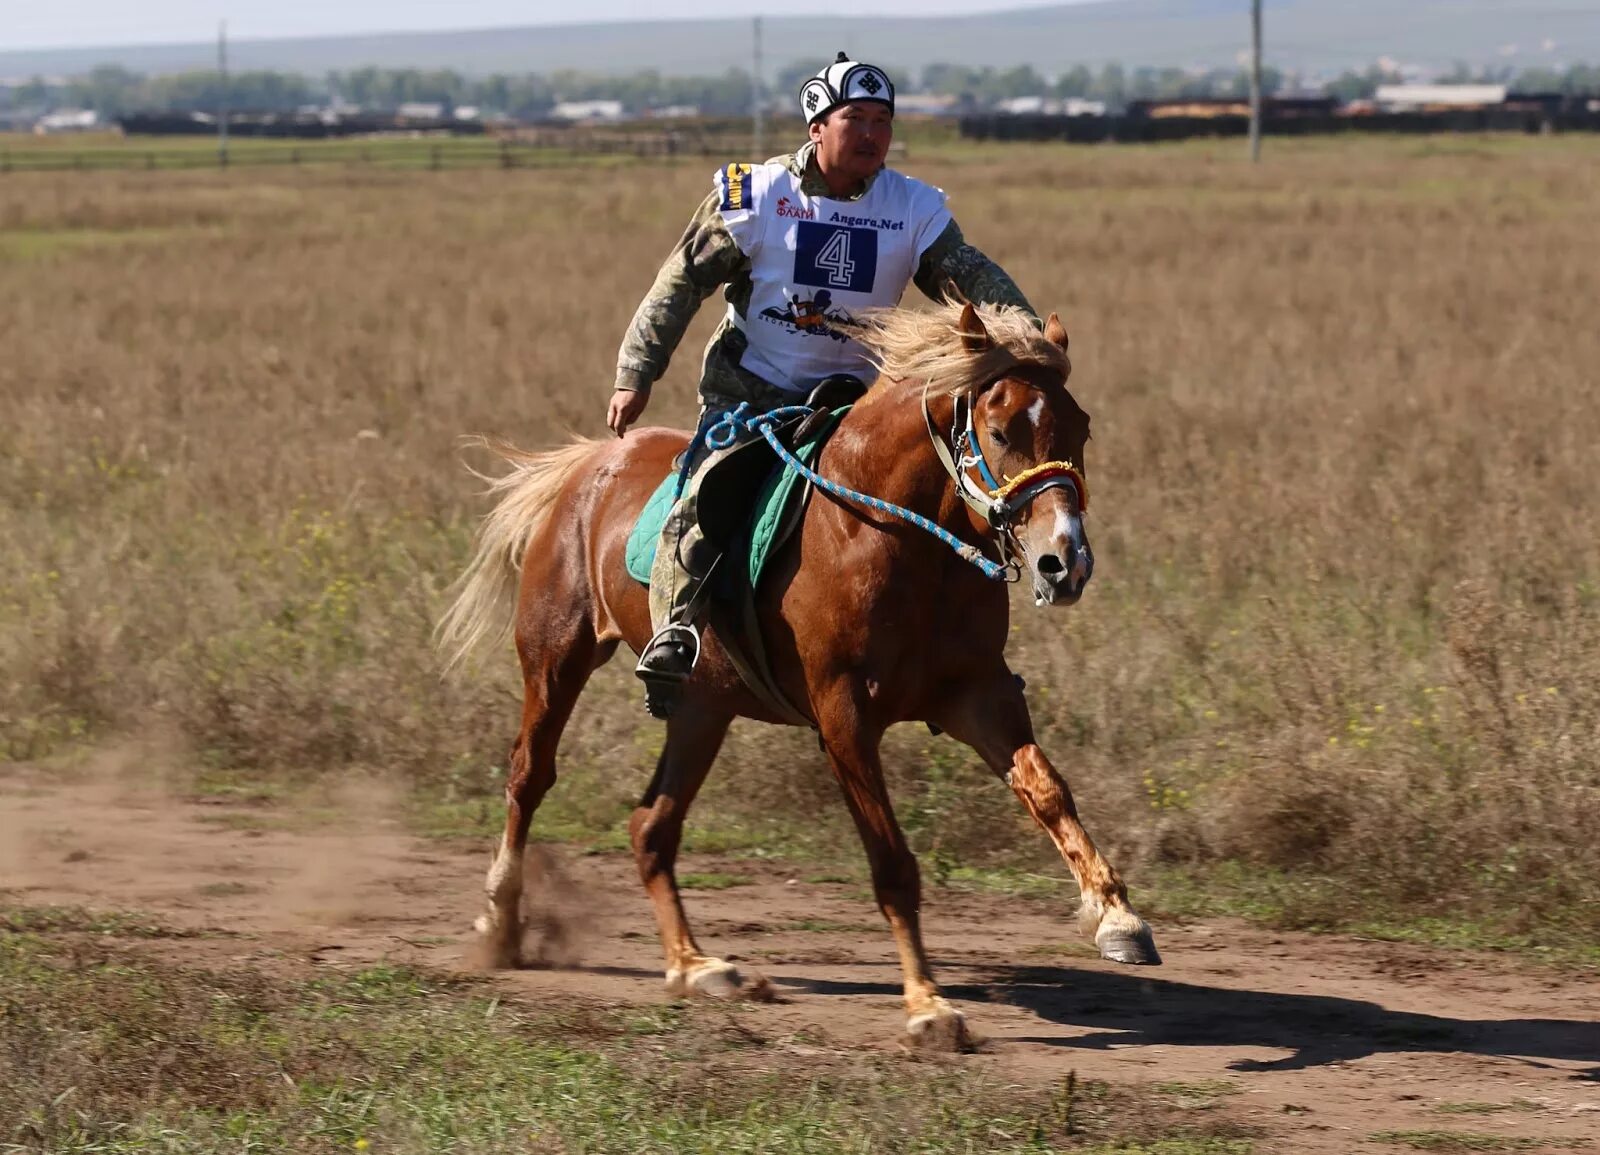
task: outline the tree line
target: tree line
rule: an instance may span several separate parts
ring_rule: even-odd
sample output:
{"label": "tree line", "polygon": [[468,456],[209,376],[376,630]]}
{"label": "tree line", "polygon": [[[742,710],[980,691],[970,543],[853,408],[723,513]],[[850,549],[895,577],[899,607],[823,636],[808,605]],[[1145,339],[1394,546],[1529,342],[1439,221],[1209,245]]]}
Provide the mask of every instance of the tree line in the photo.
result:
{"label": "tree line", "polygon": [[[525,120],[544,116],[560,101],[616,99],[632,112],[690,105],[709,115],[736,115],[749,110],[752,92],[751,74],[736,68],[714,77],[669,77],[653,70],[618,77],[569,71],[473,77],[451,70],[361,68],[313,77],[291,72],[247,71],[229,75],[226,86],[216,70],[149,76],[109,64],[61,82],[38,78],[0,89],[0,108],[89,107],[108,117],[137,110],[156,111],[218,108],[224,101],[234,110],[281,111],[340,102],[372,109],[393,109],[406,102],[438,103],[449,109],[471,106]],[[978,108],[1021,97],[1097,99],[1116,109],[1133,100],[1241,96],[1249,91],[1248,75],[1238,70],[1188,71],[1174,68],[1074,67],[1050,77],[1028,65],[1000,68],[935,63],[902,83],[902,91],[952,97]],[[1577,65],[1564,69],[1476,70],[1460,65],[1442,81],[1508,83],[1521,90],[1600,93],[1600,67]],[[1347,72],[1318,87],[1344,100],[1370,97],[1380,84],[1400,82],[1401,77],[1376,67]],[[766,87],[769,100],[781,111],[786,97],[827,61],[798,61],[779,70]],[[1263,77],[1268,95],[1304,87],[1299,77],[1269,67]]]}

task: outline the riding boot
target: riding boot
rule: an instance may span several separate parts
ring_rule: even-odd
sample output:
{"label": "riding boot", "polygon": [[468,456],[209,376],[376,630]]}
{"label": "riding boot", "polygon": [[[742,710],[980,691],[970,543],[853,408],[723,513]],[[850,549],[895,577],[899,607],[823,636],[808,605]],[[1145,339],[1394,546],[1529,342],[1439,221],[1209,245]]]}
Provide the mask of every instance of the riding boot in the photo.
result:
{"label": "riding boot", "polygon": [[671,716],[680,698],[683,684],[688,680],[699,657],[700,641],[698,632],[692,622],[669,622],[654,636],[646,647],[635,669],[636,675],[645,683],[647,711],[654,717],[665,719]]}
{"label": "riding boot", "polygon": [[[707,577],[715,570],[720,557],[713,557],[705,573],[697,573],[687,567],[680,567],[674,575],[673,597],[665,622],[646,645],[634,672],[646,685],[646,710],[654,717],[665,719],[671,716],[700,656],[701,642],[695,623],[702,605]],[[704,553],[703,540],[696,542]]]}

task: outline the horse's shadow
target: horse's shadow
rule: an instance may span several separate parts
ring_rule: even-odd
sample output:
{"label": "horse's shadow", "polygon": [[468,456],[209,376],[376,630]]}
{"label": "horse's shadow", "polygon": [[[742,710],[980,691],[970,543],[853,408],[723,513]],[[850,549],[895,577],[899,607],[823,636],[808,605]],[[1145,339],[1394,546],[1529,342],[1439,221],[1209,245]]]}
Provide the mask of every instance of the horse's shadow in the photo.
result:
{"label": "horse's shadow", "polygon": [[[1561,1019],[1478,1020],[1390,1010],[1372,1002],[1314,994],[1287,994],[1206,986],[1160,979],[1152,972],[1132,970],[1105,971],[1019,965],[970,969],[971,978],[945,987],[945,994],[962,1000],[1016,1005],[1047,1021],[1088,1029],[1088,1033],[1069,1037],[1012,1035],[996,1036],[997,1041],[1032,1042],[1083,1050],[1135,1045],[1168,1046],[1256,1047],[1288,1051],[1287,1056],[1269,1061],[1242,1059],[1228,1065],[1236,1071],[1290,1071],[1354,1060],[1386,1052],[1464,1053],[1512,1058],[1545,1068],[1551,1060],[1600,1064],[1600,1022]],[[899,986],[890,983],[779,979],[779,986],[812,993],[899,994]],[[1599,1065],[1572,1073],[1572,1078],[1600,1082]]]}

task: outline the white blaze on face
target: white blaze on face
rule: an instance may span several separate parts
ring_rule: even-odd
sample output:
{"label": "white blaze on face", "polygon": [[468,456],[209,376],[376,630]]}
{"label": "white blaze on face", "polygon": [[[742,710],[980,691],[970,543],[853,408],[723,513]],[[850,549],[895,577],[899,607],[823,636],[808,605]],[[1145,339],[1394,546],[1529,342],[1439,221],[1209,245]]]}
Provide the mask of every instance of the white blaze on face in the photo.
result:
{"label": "white blaze on face", "polygon": [[1069,547],[1074,543],[1074,515],[1070,510],[1067,502],[1063,501],[1057,510],[1052,531],[1053,540],[1057,543],[1063,543]]}
{"label": "white blaze on face", "polygon": [[1030,405],[1026,411],[1031,424],[1037,430],[1040,418],[1042,414],[1045,403],[1045,398],[1041,395]]}
{"label": "white blaze on face", "polygon": [[[1072,581],[1078,583],[1087,579],[1088,573],[1087,562],[1081,550],[1085,547],[1084,532],[1080,513],[1075,509],[1075,501],[1064,499],[1057,509],[1053,527],[1053,532]],[[1064,489],[1063,494],[1072,492]]]}

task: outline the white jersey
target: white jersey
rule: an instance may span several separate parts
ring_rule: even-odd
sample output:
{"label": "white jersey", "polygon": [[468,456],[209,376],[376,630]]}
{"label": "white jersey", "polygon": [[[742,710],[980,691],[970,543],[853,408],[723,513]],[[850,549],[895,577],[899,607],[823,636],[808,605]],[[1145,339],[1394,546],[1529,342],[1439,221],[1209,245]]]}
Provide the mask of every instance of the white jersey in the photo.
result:
{"label": "white jersey", "polygon": [[716,175],[722,219],[741,251],[751,260],[752,291],[746,317],[730,308],[730,320],[749,337],[741,366],[788,393],[806,393],[831,373],[851,373],[870,383],[876,373],[861,345],[833,327],[835,322],[852,319],[861,309],[898,305],[924,253],[951,222],[943,191],[890,169],[881,170],[864,196],[851,202],[801,193],[801,179],[779,161],[758,165],[729,165]]}

